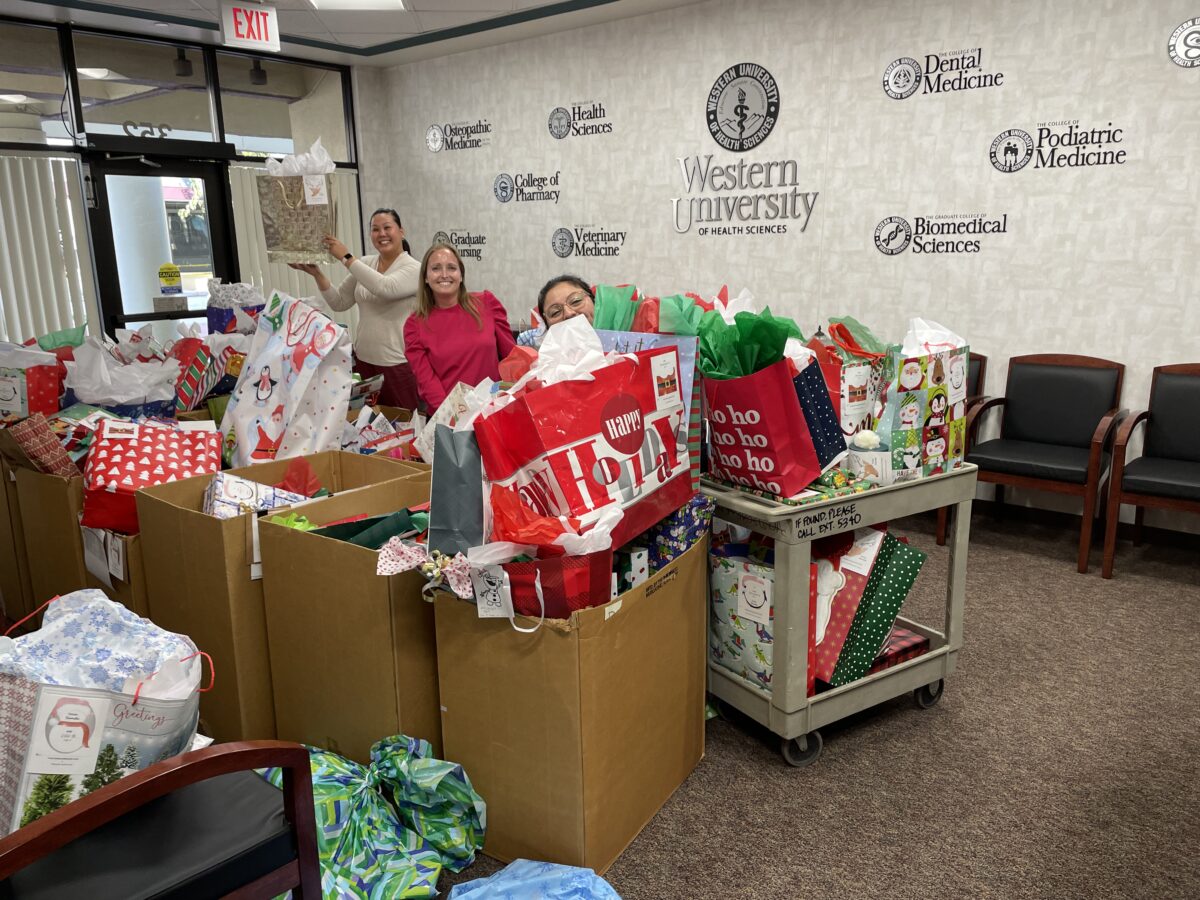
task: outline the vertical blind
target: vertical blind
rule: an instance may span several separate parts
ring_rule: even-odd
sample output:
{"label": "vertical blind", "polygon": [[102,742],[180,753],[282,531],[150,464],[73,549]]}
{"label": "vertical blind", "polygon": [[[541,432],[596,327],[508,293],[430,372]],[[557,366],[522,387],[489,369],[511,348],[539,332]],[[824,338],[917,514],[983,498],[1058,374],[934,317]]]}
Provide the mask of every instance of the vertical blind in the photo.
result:
{"label": "vertical blind", "polygon": [[98,334],[100,322],[78,160],[68,158],[21,154],[0,156],[0,299],[0,339],[16,342],[89,322],[92,331]]}
{"label": "vertical blind", "polygon": [[[269,298],[271,291],[279,290],[294,297],[315,301],[315,305],[328,311],[315,287],[313,279],[305,273],[290,269],[286,264],[268,262],[255,176],[266,171],[261,166],[233,165],[229,170],[236,242],[241,280],[252,284]],[[332,175],[336,212],[337,234],[356,256],[362,253],[362,230],[359,220],[359,189],[357,172],[338,170]],[[348,274],[344,266],[332,261],[321,268],[336,287]],[[358,317],[356,307],[345,312],[331,313],[335,320],[347,326],[353,338]]]}

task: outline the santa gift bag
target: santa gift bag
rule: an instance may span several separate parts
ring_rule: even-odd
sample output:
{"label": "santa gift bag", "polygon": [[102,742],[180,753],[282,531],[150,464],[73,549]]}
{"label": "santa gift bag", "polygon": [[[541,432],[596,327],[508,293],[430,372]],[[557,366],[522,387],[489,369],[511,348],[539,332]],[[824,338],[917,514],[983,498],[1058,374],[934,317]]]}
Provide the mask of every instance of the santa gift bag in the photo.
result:
{"label": "santa gift bag", "polygon": [[842,430],[848,436],[871,427],[876,404],[887,372],[891,348],[882,342],[867,328],[851,317],[830,319],[829,338],[840,358],[836,385],[839,397],[839,413]]}
{"label": "santa gift bag", "polygon": [[72,801],[136,771],[189,749],[197,728],[202,656],[189,638],[165,631],[106,597],[101,591],[88,589],[65,595],[48,604],[41,629],[0,643],[0,833],[8,833]]}
{"label": "santa gift bag", "polygon": [[486,476],[492,483],[516,491],[537,514],[577,517],[584,529],[591,526],[614,504],[625,513],[612,533],[612,545],[621,545],[685,503],[691,495],[690,461],[683,428],[685,406],[681,391],[678,353],[673,346],[632,353],[602,365],[586,379],[575,378],[519,392],[506,405],[483,414],[473,422]]}
{"label": "santa gift bag", "polygon": [[40,350],[0,344],[0,419],[7,417],[24,418],[39,412],[49,417],[58,411],[62,386],[62,376],[58,358],[52,353]]}
{"label": "santa gift bag", "polygon": [[351,380],[350,340],[346,330],[309,305],[276,292],[261,316],[236,387],[221,420],[225,456],[231,468],[339,448],[348,409]]}

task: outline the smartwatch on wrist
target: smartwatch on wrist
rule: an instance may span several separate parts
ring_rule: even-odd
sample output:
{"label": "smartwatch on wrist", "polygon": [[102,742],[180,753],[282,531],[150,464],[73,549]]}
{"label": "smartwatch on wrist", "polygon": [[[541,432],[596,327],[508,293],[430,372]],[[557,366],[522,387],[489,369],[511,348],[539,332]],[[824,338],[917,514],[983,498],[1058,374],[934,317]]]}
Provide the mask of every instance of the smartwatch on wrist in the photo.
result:
{"label": "smartwatch on wrist", "polygon": [[341,258],[345,262],[350,262],[353,258],[353,254],[348,252]]}

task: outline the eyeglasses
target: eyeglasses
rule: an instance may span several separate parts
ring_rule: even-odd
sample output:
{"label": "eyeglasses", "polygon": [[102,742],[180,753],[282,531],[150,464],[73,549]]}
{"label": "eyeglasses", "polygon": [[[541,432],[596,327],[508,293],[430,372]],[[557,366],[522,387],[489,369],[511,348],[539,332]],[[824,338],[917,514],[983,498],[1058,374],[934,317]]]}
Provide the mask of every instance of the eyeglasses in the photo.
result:
{"label": "eyeglasses", "polygon": [[577,312],[583,308],[588,303],[592,302],[592,297],[584,292],[578,292],[568,297],[565,302],[565,306],[560,304],[553,306],[546,310],[545,318],[550,322],[556,321],[564,315],[566,307],[570,307],[570,309]]}

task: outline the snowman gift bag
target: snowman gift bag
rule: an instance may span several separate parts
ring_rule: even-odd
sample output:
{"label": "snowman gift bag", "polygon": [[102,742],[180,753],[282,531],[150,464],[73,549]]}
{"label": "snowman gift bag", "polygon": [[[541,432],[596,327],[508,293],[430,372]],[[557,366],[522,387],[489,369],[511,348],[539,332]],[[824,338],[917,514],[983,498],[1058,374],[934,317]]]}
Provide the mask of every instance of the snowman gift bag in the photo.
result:
{"label": "snowman gift bag", "polygon": [[351,384],[351,341],[345,329],[311,306],[276,291],[261,314],[254,337],[221,424],[224,443],[224,457],[229,466],[237,467],[339,449],[349,403]]}
{"label": "snowman gift bag", "polygon": [[889,466],[876,466],[881,484],[910,481],[945,472],[958,467],[962,462],[965,446],[965,403],[969,350],[965,340],[934,322],[914,317],[901,349],[893,352],[888,376],[876,405],[875,432],[890,453]]}

